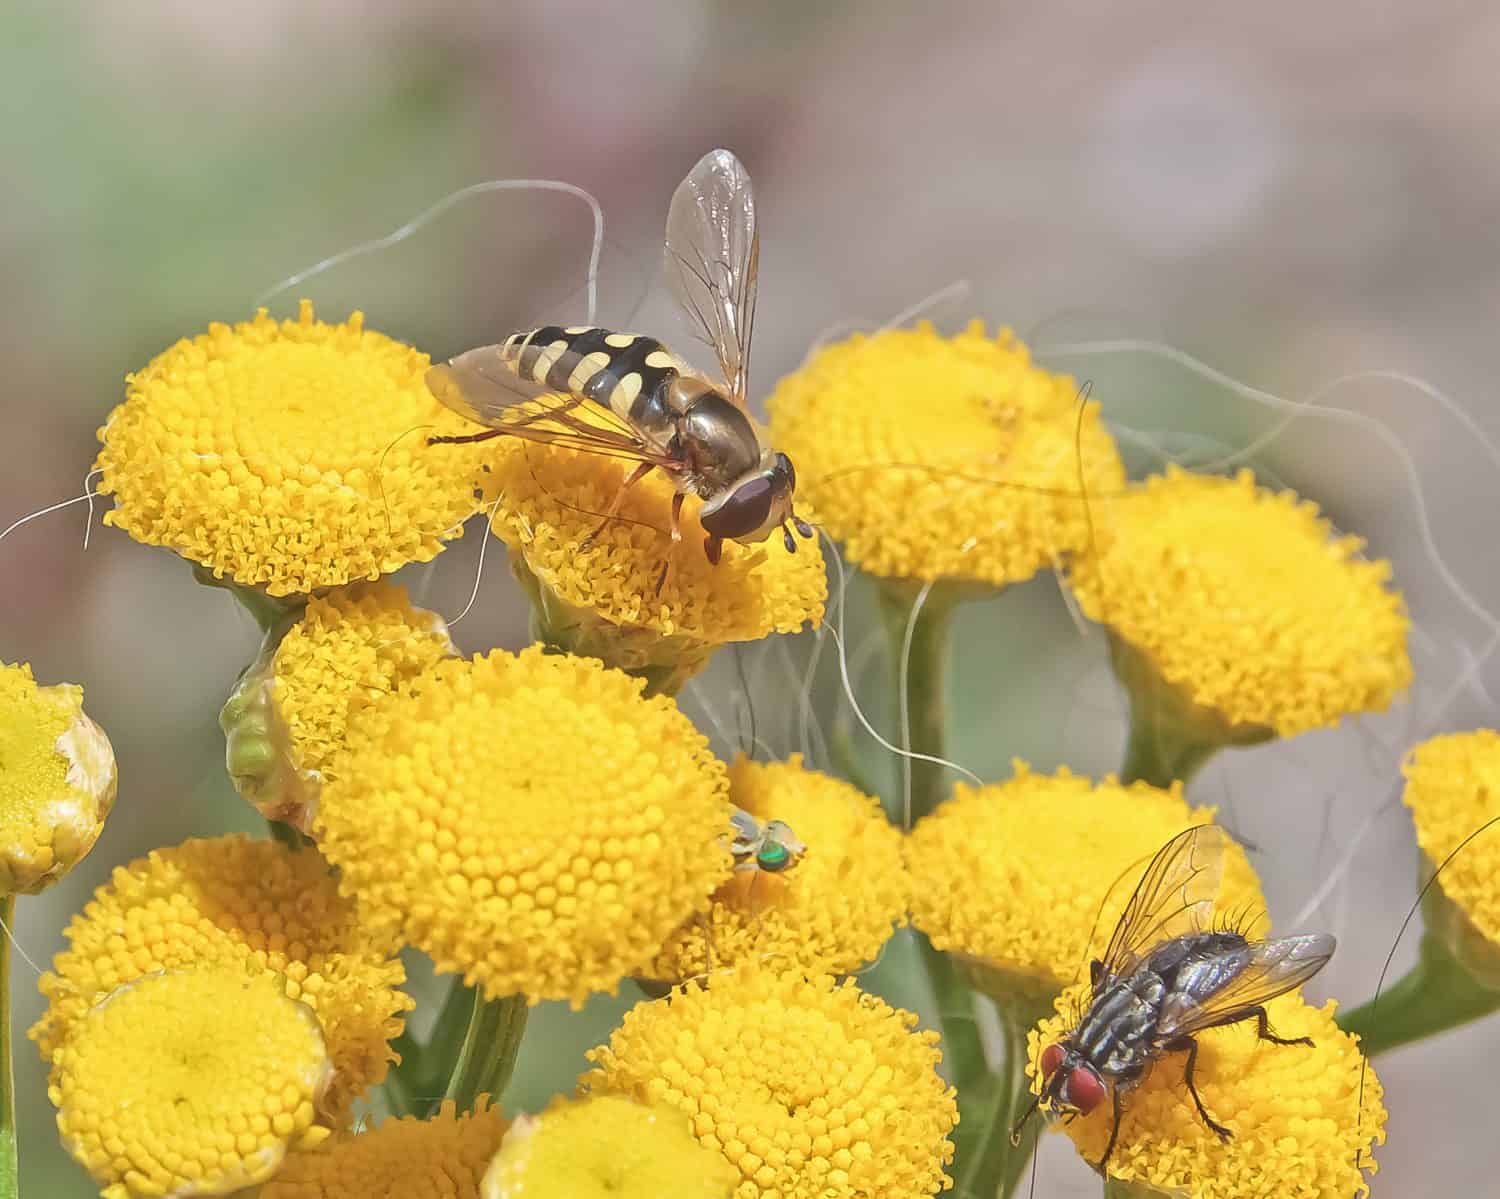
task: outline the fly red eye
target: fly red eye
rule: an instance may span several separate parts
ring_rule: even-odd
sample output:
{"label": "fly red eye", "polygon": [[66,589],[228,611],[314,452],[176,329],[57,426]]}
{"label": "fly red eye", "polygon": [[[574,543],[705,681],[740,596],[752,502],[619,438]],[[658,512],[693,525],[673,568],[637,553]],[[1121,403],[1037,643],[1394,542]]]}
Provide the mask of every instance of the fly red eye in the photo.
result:
{"label": "fly red eye", "polygon": [[1053,1043],[1048,1045],[1043,1051],[1040,1060],[1040,1067],[1043,1078],[1050,1078],[1060,1068],[1065,1052],[1060,1044]]}
{"label": "fly red eye", "polygon": [[1106,1096],[1105,1086],[1101,1078],[1091,1069],[1085,1066],[1074,1067],[1068,1078],[1066,1089],[1066,1102],[1077,1110],[1085,1116],[1101,1103]]}

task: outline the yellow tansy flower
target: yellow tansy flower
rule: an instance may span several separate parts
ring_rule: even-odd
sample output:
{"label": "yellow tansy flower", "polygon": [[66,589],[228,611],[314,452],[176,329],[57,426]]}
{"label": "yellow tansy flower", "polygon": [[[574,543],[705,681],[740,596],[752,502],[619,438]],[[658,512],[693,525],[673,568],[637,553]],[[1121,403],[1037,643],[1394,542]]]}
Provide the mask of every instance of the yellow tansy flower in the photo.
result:
{"label": "yellow tansy flower", "polygon": [[65,931],[71,947],[58,955],[39,984],[50,1005],[30,1033],[47,1061],[66,1043],[97,1002],[118,988],[151,974],[188,968],[222,967],[284,978],[287,995],[306,1003],[319,1018],[336,1073],[325,1104],[331,1115],[345,1120],[354,1099],[384,1078],[391,1055],[387,1042],[399,1034],[411,1000],[397,988],[405,976],[388,943],[375,938],[350,902],[340,897],[326,863],[315,851],[293,852],[275,841],[230,837],[186,841],[119,868]]}
{"label": "yellow tansy flower", "polygon": [[476,1111],[459,1115],[452,1101],[445,1101],[439,1111],[428,1119],[389,1119],[358,1135],[340,1134],[311,1151],[289,1155],[280,1172],[258,1192],[257,1199],[480,1199],[480,1181],[508,1126],[498,1108],[481,1099]]}
{"label": "yellow tansy flower", "polygon": [[[1206,1108],[1234,1134],[1225,1142],[1204,1124],[1183,1082],[1183,1054],[1167,1055],[1124,1100],[1118,1141],[1107,1164],[1108,1175],[1189,1199],[1340,1199],[1369,1193],[1363,1171],[1375,1172],[1372,1146],[1384,1142],[1386,1117],[1379,1080],[1366,1066],[1356,1039],[1334,1024],[1332,1001],[1320,1009],[1309,1005],[1295,993],[1279,997],[1266,1006],[1272,1029],[1283,1038],[1311,1037],[1313,1046],[1280,1046],[1257,1039],[1254,1021],[1201,1033],[1193,1080]],[[1087,999],[1087,983],[1067,989],[1057,1001],[1055,1014],[1029,1035],[1029,1074],[1035,1079],[1042,1050],[1062,1037]],[[1107,1143],[1113,1119],[1111,1103],[1104,1102],[1090,1114],[1060,1125],[1089,1162],[1098,1161]]]}
{"label": "yellow tansy flower", "polygon": [[165,546],[222,576],[279,596],[367,579],[434,557],[477,508],[473,487],[483,447],[427,445],[427,436],[464,432],[465,421],[440,406],[424,385],[428,356],[365,327],[360,312],[337,326],[315,320],[311,304],[304,301],[298,319],[277,322],[264,311],[237,325],[212,324],[206,334],[180,341],[127,380],[127,395],[100,432],[99,491],[115,495],[115,508],[103,518],[143,543]]}
{"label": "yellow tansy flower", "polygon": [[708,912],[696,914],[668,943],[649,972],[653,978],[675,981],[738,963],[764,960],[779,968],[846,974],[875,959],[896,926],[904,922],[911,886],[901,859],[901,834],[884,818],[879,802],[846,783],[803,767],[801,755],[794,755],[786,762],[761,764],[739,756],[730,771],[730,801],[763,824],[772,819],[785,821],[808,850],[786,873],[738,872],[716,892]]}
{"label": "yellow tansy flower", "polygon": [[969,580],[1000,586],[1023,580],[1088,542],[1088,525],[1079,482],[1090,497],[1120,492],[1124,469],[1093,401],[1084,410],[1080,432],[1078,388],[1072,379],[1034,366],[1027,349],[1007,330],[992,338],[979,321],[953,337],[942,337],[926,321],[917,327],[854,337],[819,350],[807,364],[781,381],[768,402],[773,441],[796,462],[800,491],[852,563],[879,577],[918,580]]}
{"label": "yellow tansy flower", "polygon": [[[1164,791],[1139,782],[1125,787],[1108,778],[1097,783],[1062,768],[1052,775],[1034,773],[1016,761],[1012,780],[979,788],[958,784],[954,797],[918,823],[907,841],[907,862],[913,878],[912,920],[937,946],[1048,993],[1086,973],[1088,959],[1102,951],[1144,868],[1165,842],[1188,827],[1210,822],[1213,809],[1189,807],[1178,785]],[[1230,844],[1216,910],[1236,918],[1237,927],[1264,935],[1264,902],[1258,882],[1241,848]]]}
{"label": "yellow tansy flower", "polygon": [[958,1121],[955,1095],[939,1078],[937,1033],[913,1031],[917,1019],[848,982],[753,967],[715,975],[707,985],[692,980],[663,1000],[639,1004],[629,1012],[606,1046],[590,1052],[595,1066],[580,1082],[592,1092],[625,1094],[647,1103],[666,1103],[686,1112],[699,1142],[722,1153],[741,1173],[735,1199],[866,1199],[870,1196],[934,1196],[948,1183],[943,1168],[953,1155],[948,1136]]}
{"label": "yellow tansy flower", "polygon": [[513,1124],[484,1179],[479,1199],[729,1199],[738,1175],[724,1158],[699,1144],[680,1110],[660,1105],[647,1106],[619,1096],[600,1096],[576,1101],[558,1100],[539,1117],[521,1117]]}
{"label": "yellow tansy flower", "polygon": [[[820,624],[828,591],[819,541],[798,539],[795,553],[789,553],[777,535],[750,547],[727,540],[717,566],[706,559],[696,500],[690,498],[682,511],[682,541],[674,546],[669,539],[673,486],[659,472],[633,485],[624,495],[617,519],[598,529],[633,463],[501,437],[493,441],[485,494],[493,500],[492,529],[510,547],[518,572],[531,591],[544,636],[571,651],[594,655],[621,669],[691,676],[718,645],[796,631]],[[664,565],[671,567],[658,592]]]}
{"label": "yellow tansy flower", "polygon": [[115,799],[117,783],[116,761],[105,733],[82,711],[83,689],[74,685],[38,686],[27,664],[13,666],[0,663],[0,895],[35,893],[64,875],[93,848]]}
{"label": "yellow tansy flower", "polygon": [[324,791],[315,832],[369,926],[423,949],[443,971],[458,972],[492,997],[565,998],[579,1005],[593,991],[610,991],[641,966],[729,872],[729,856],[721,841],[729,820],[724,767],[710,755],[706,740],[667,697],[643,698],[643,682],[589,660],[533,649],[444,662],[367,709],[350,725],[346,751]]}
{"label": "yellow tansy flower", "polygon": [[442,619],[436,613],[412,607],[403,588],[379,582],[338,589],[310,600],[299,620],[276,642],[272,642],[238,684],[219,718],[227,738],[227,766],[238,790],[268,819],[282,820],[306,832],[337,752],[341,749],[351,709],[395,689],[430,666],[457,653]]}
{"label": "yellow tansy flower", "polygon": [[288,998],[273,975],[221,969],[151,975],[118,989],[88,1011],[69,1041],[55,1052],[51,1094],[64,1147],[91,1173],[106,1199],[153,1199],[226,1194],[263,1182],[275,1172],[289,1149],[314,1145],[330,1132],[319,1120],[319,1107],[333,1071],[317,1020],[306,1005]]}
{"label": "yellow tansy flower", "polygon": [[1346,715],[1385,709],[1412,679],[1407,643],[1408,620],[1400,594],[1389,587],[1390,564],[1359,558],[1360,539],[1336,536],[1313,504],[1290,493],[1259,489],[1249,471],[1230,478],[1199,476],[1172,467],[1116,500],[1097,504],[1098,551],[1074,556],[1068,579],[1084,610],[1147,660],[1167,685],[1181,690],[1188,701],[1219,714],[1234,729],[1264,728],[1285,736],[1335,724]]}
{"label": "yellow tansy flower", "polygon": [[[1500,826],[1477,836],[1456,855],[1461,843],[1488,821],[1500,816],[1500,732],[1485,729],[1433,738],[1414,749],[1403,767],[1407,782],[1403,799],[1413,815],[1418,843],[1432,867],[1447,862],[1434,886],[1458,906],[1482,937],[1500,948]],[[1500,990],[1499,968],[1495,976]]]}

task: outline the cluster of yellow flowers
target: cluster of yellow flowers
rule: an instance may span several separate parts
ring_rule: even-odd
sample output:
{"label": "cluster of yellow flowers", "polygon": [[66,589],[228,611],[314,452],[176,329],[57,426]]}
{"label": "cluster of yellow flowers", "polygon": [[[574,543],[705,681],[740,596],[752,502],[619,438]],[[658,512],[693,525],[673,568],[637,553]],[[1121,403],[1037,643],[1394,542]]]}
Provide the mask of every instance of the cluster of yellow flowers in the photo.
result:
{"label": "cluster of yellow flowers", "polygon": [[[859,981],[905,923],[1003,1007],[1012,991],[1053,1007],[1007,1070],[1041,1088],[1043,1050],[1068,1038],[1092,991],[1079,972],[1109,937],[1143,865],[1165,841],[1215,816],[1148,772],[1100,781],[1016,765],[1008,782],[956,789],[909,833],[887,819],[878,800],[802,760],[721,762],[672,696],[720,645],[819,626],[828,591],[818,542],[735,544],[710,564],[693,504],[670,542],[674,486],[658,476],[622,490],[628,462],[518,439],[430,445],[467,429],[424,386],[427,357],[351,319],[326,325],[305,304],[296,320],[255,319],[179,342],[138,374],[101,432],[101,489],[116,496],[108,521],[284,607],[221,715],[234,785],[278,828],[278,839],[194,839],[121,867],[66,930],[69,944],[40,984],[49,1006],[31,1034],[47,1064],[63,1142],[110,1199],[255,1191],[261,1199],[494,1199],[680,1195],[692,1199],[865,1199],[928,1195],[990,1175],[955,1153],[959,1117],[978,1118],[952,1083],[990,1065],[944,1059],[944,1041]],[[797,462],[800,506],[882,587],[996,588],[1057,568],[1087,614],[1107,627],[1136,713],[1171,714],[1147,732],[1192,747],[1157,764],[1260,737],[1292,735],[1386,706],[1410,683],[1406,615],[1389,573],[1293,495],[1177,471],[1131,485],[1098,410],[1069,380],[1038,368],[1015,337],[975,325],[950,338],[928,327],[855,337],[821,351],[771,396],[772,442]],[[1236,1135],[1220,1141],[1189,1102],[1180,1067],[1160,1068],[1130,1092],[1116,1130],[1108,1103],[1066,1129],[1091,1162],[1117,1132],[1109,1173],[1122,1182],[1202,1199],[1345,1195],[1362,1190],[1386,1115],[1356,1038],[1293,991],[1268,1008],[1280,1036],[1311,1038],[1312,1047],[1265,1044],[1236,1027],[1204,1032],[1195,1071],[1199,1095]],[[24,666],[0,668],[0,816],[12,823],[0,856],[12,893],[43,886],[88,851],[114,795],[113,761],[73,688],[45,694]],[[481,509],[530,597],[542,644],[461,657],[441,620],[381,576],[432,557]],[[576,1085],[536,1117],[500,1105],[528,1005],[616,992],[629,979],[659,997],[636,1003]],[[1473,815],[1472,796],[1452,780],[1497,769],[1468,750],[1413,765],[1430,802],[1421,845],[1443,853]],[[400,949],[419,950],[468,989],[424,1042],[408,1028]],[[1269,929],[1257,874],[1234,845],[1214,905],[1242,936]],[[1477,864],[1444,882],[1487,937],[1500,941],[1493,875]],[[1006,1130],[964,1126],[963,1144],[996,1147]],[[383,1085],[392,1114],[368,1127],[364,1117]],[[746,827],[779,841],[744,848]]]}

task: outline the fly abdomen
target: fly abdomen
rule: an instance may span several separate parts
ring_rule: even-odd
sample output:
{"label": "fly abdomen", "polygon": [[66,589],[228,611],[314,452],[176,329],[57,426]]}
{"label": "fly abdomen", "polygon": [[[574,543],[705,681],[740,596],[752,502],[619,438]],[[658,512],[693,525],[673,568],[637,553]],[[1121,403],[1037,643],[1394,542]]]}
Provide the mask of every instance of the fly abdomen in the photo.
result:
{"label": "fly abdomen", "polygon": [[669,429],[672,412],[666,400],[671,382],[682,372],[677,359],[654,338],[584,326],[565,327],[549,326],[510,335],[501,346],[500,357],[528,381],[583,398],[611,409],[617,416],[650,433]]}

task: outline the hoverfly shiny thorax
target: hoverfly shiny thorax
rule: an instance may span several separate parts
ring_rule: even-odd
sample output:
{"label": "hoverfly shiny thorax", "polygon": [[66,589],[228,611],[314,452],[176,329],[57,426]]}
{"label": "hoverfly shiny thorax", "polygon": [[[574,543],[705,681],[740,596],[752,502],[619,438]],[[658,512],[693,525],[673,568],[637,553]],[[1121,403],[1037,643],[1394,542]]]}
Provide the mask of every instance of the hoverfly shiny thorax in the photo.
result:
{"label": "hoverfly shiny thorax", "polygon": [[785,821],[771,820],[762,825],[754,816],[742,809],[736,809],[731,816],[733,835],[729,846],[736,872],[754,871],[772,874],[782,873],[794,866],[806,852],[807,846],[797,838],[789,825]]}

